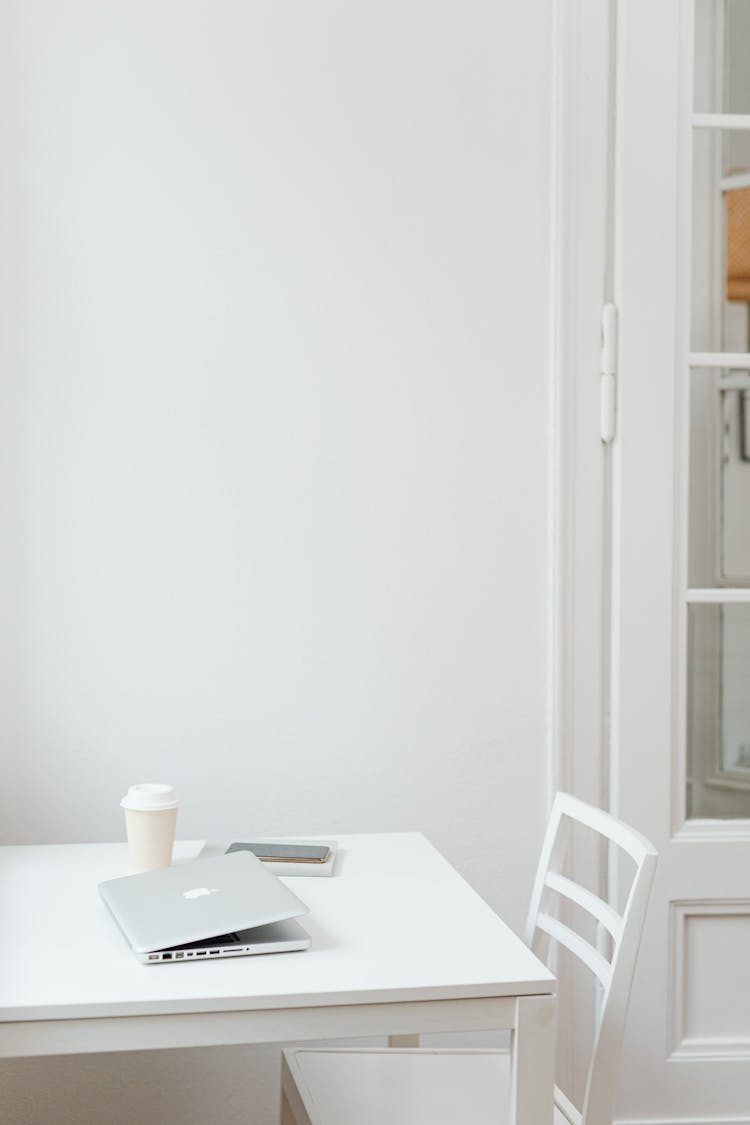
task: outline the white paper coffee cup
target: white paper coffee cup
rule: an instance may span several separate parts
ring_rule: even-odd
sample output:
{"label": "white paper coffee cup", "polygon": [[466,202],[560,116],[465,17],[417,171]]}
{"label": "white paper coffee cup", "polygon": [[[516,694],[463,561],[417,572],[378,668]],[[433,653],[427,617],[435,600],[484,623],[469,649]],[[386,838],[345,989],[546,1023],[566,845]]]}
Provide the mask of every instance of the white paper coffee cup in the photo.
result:
{"label": "white paper coffee cup", "polygon": [[152,783],[140,783],[131,786],[120,802],[125,814],[131,868],[137,873],[171,866],[178,805],[178,800],[175,788],[171,785]]}

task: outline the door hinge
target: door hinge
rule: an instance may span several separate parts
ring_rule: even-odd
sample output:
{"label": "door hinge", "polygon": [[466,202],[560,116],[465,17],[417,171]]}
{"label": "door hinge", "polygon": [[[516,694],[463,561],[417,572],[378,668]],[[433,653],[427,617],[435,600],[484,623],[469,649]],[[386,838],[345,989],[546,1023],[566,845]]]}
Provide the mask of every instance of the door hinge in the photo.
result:
{"label": "door hinge", "polygon": [[617,389],[616,385],[617,363],[617,307],[612,303],[607,303],[602,307],[601,324],[600,402],[600,428],[601,440],[605,443],[611,443],[615,437]]}

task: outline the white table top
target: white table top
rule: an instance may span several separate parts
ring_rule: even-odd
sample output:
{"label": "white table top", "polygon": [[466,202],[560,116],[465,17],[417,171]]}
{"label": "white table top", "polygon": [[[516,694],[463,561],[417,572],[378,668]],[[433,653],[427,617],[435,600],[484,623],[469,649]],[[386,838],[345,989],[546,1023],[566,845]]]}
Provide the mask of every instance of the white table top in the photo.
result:
{"label": "white table top", "polygon": [[[124,843],[0,847],[0,1021],[35,1020],[241,1010],[541,994],[554,992],[554,977],[420,833],[389,834],[340,836],[334,876],[324,879],[288,878],[284,880],[311,909],[302,922],[312,938],[312,948],[306,952],[148,965],[137,962],[99,897],[97,883],[129,873]],[[197,857],[203,841],[177,843],[175,862]]]}

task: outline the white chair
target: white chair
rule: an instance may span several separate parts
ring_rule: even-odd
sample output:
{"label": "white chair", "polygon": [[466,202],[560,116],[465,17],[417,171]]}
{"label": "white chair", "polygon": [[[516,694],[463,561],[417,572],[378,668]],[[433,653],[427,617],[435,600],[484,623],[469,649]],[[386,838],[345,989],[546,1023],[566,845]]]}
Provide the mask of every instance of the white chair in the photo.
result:
{"label": "white chair", "polygon": [[[581,1112],[555,1087],[554,1125],[611,1125],[619,1060],[630,991],[657,855],[649,841],[614,817],[562,792],[554,800],[531,898],[526,935],[527,944],[551,939],[574,955],[595,977],[600,985],[594,1039]],[[286,1049],[282,1059],[282,1125],[505,1125],[510,1111],[510,1057],[507,1052],[482,1050],[362,1049]],[[594,894],[562,874],[572,822],[586,826],[628,853],[636,867],[623,915]],[[611,935],[610,958],[551,912],[561,900],[583,910]]]}

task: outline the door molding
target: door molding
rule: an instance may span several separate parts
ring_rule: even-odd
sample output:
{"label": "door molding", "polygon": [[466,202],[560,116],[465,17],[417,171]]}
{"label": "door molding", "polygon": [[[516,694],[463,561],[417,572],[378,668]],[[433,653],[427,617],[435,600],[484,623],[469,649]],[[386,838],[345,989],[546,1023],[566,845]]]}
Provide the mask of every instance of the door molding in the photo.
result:
{"label": "door molding", "polygon": [[[609,0],[555,0],[553,120],[551,339],[553,383],[553,448],[550,489],[553,507],[553,539],[549,582],[553,616],[550,718],[551,790],[564,790],[601,807],[608,808],[608,725],[610,561],[609,553],[611,454],[600,438],[600,318],[602,305],[610,299],[612,282],[611,221],[614,140],[613,59],[614,4]],[[606,897],[606,857],[589,853],[571,856],[574,874]],[[591,1022],[594,996],[574,999],[570,990],[560,989],[560,1025],[569,1029]],[[560,1066],[571,1091],[585,1066],[579,1035],[561,1035]]]}
{"label": "door molding", "polygon": [[[554,635],[551,774],[554,785],[603,807],[607,802],[607,713],[609,589],[609,530],[610,453],[600,439],[600,314],[611,284],[610,221],[612,130],[612,6],[599,0],[557,0],[554,97],[552,331],[554,387],[554,455],[552,459],[553,536],[551,587],[554,610]],[[601,692],[591,692],[598,682]]]}

